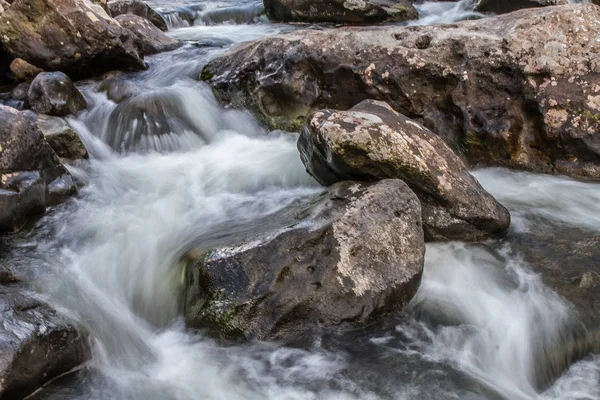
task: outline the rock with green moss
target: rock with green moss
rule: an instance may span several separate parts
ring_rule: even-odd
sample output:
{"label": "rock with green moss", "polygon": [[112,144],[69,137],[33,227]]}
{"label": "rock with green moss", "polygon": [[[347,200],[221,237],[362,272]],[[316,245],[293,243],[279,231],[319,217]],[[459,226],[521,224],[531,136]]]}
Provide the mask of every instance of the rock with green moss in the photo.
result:
{"label": "rock with green moss", "polygon": [[510,224],[510,213],[486,191],[468,171],[462,160],[455,154],[443,140],[420,124],[394,111],[386,102],[366,100],[347,111],[321,110],[312,115],[298,142],[301,157],[309,172],[324,185],[330,185],[336,182],[351,179],[370,181],[389,178],[402,179],[420,198],[423,211],[423,223],[427,240],[446,240],[479,241],[491,237],[504,236]]}
{"label": "rock with green moss", "polygon": [[400,22],[419,18],[418,13],[410,0],[265,0],[264,3],[266,12],[269,18],[275,21],[323,22],[352,24],[365,24],[381,22]]}
{"label": "rock with green moss", "polygon": [[399,26],[353,27],[325,30],[300,30],[239,45],[208,63],[205,70],[212,75],[210,82],[219,100],[226,105],[243,106],[256,114],[273,129],[293,130],[314,111],[323,108],[348,109],[366,99],[384,100],[399,112],[422,123],[461,153],[472,166],[499,166],[532,171],[567,173],[573,176],[600,178],[600,61],[600,7],[590,4],[570,4],[563,6],[533,8],[489,18],[440,26],[403,27]]}
{"label": "rock with green moss", "polygon": [[288,207],[262,221],[255,221],[250,228],[239,229],[232,239],[206,250],[191,251],[188,256],[185,302],[185,318],[188,325],[195,328],[207,328],[224,338],[293,340],[311,331],[348,324],[352,326],[366,322],[386,312],[402,309],[414,295],[420,283],[425,249],[419,200],[403,181],[397,180],[385,180],[375,183],[342,182],[331,187],[315,199]]}

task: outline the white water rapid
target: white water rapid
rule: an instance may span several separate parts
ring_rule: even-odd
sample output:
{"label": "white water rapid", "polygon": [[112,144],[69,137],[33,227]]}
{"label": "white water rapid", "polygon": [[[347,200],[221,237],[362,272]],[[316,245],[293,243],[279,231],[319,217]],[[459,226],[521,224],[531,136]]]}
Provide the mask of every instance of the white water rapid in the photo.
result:
{"label": "white water rapid", "polygon": [[[83,187],[78,197],[48,213],[29,237],[17,240],[12,251],[15,262],[36,264],[35,281],[44,298],[89,335],[94,355],[86,367],[57,380],[30,397],[37,400],[265,400],[427,399],[600,400],[600,357],[589,352],[576,356],[570,350],[579,339],[595,333],[583,325],[584,318],[561,295],[544,284],[542,277],[557,256],[551,247],[564,246],[575,251],[588,239],[600,237],[600,185],[563,178],[491,169],[474,172],[484,186],[511,210],[514,221],[508,239],[473,246],[456,243],[428,245],[423,283],[408,310],[376,326],[337,335],[326,336],[294,347],[269,342],[224,346],[202,334],[184,329],[180,306],[183,272],[178,260],[191,243],[235,230],[235,226],[269,215],[296,200],[317,194],[321,189],[305,172],[296,148],[296,135],[266,133],[247,112],[221,109],[209,88],[196,80],[203,65],[223,48],[187,46],[149,59],[150,70],[123,78],[142,94],[117,106],[92,81],[82,86],[91,109],[69,122],[79,133],[90,153],[91,161],[70,168]],[[190,1],[174,4],[165,0],[152,2],[167,16],[172,36],[190,42],[214,40],[226,45],[295,29],[292,25],[270,24],[261,15],[256,1]],[[480,16],[469,1],[419,3],[420,24],[449,22]],[[600,249],[587,258],[598,260]],[[592,266],[581,262],[582,273]]]}

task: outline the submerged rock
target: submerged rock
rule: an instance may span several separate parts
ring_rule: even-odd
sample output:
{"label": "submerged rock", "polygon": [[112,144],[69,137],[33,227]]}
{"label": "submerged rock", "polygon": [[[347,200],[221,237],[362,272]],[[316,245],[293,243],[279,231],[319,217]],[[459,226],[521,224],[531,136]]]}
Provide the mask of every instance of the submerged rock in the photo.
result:
{"label": "submerged rock", "polygon": [[326,186],[345,180],[374,180],[390,178],[403,179],[421,200],[425,235],[428,240],[446,240],[479,241],[487,238],[506,234],[510,224],[510,213],[486,191],[468,171],[462,160],[449,148],[443,140],[421,125],[396,112],[387,103],[370,100],[365,100],[348,111],[320,110],[312,115],[298,142],[302,160],[310,174]]}
{"label": "submerged rock", "polygon": [[410,301],[420,284],[425,252],[419,200],[401,180],[384,180],[376,183],[341,182],[331,187],[316,199],[307,204],[291,206],[253,226],[257,228],[247,230],[245,237],[211,249],[189,252],[186,285],[185,315],[187,324],[193,327],[209,327],[219,332],[222,337],[245,337],[249,339],[293,339],[317,328],[328,328],[345,323],[362,323],[380,314],[400,309]]}
{"label": "submerged rock", "polygon": [[565,6],[535,8],[477,21],[468,21],[444,26],[345,28],[323,31],[298,31],[239,45],[209,63],[200,76],[211,83],[217,96],[223,103],[252,110],[271,128],[299,131],[312,111],[324,108],[347,109],[368,98],[387,101],[396,111],[420,122],[444,139],[474,165],[493,165],[543,172],[556,172],[600,178],[600,63],[597,56],[600,52],[600,8],[592,4],[572,4]]}
{"label": "submerged rock", "polygon": [[110,0],[107,4],[108,13],[114,18],[121,15],[129,14],[138,16],[152,23],[154,26],[162,31],[167,31],[168,29],[167,23],[160,13],[159,13],[143,1],[137,0]]}
{"label": "submerged rock", "polygon": [[150,55],[166,51],[174,50],[183,44],[178,40],[170,37],[165,34],[149,21],[136,15],[130,14],[116,16],[116,20],[124,27],[130,30],[135,36],[137,45],[143,55]]}
{"label": "submerged rock", "polygon": [[11,54],[47,71],[63,71],[75,76],[89,76],[103,71],[115,69],[144,69],[145,65],[128,30],[120,26],[115,20],[108,16],[103,8],[86,0],[20,0],[13,3],[9,9],[0,16],[0,42]]}
{"label": "submerged rock", "polygon": [[57,116],[65,116],[76,113],[87,108],[87,102],[68,76],[61,72],[44,72],[37,75],[31,84],[28,93],[29,104],[33,110],[39,113]]}
{"label": "submerged rock", "polygon": [[409,0],[308,0],[265,0],[264,4],[268,17],[276,21],[285,21],[348,23],[364,24],[380,22],[398,22],[417,19],[418,13]]}
{"label": "submerged rock", "polygon": [[89,349],[83,337],[51,308],[28,296],[20,285],[0,285],[0,342],[0,399],[22,399],[36,390],[49,380],[78,366],[89,358]]}
{"label": "submerged rock", "polygon": [[141,93],[141,89],[136,84],[117,75],[115,76],[110,76],[101,82],[98,88],[99,92],[106,92],[107,98],[117,103],[135,96]]}
{"label": "submerged rock", "polygon": [[61,165],[58,157],[44,138],[42,133],[35,124],[28,112],[21,112],[5,106],[0,106],[0,162],[0,233],[11,233],[18,230],[32,218],[43,213],[46,207],[57,203],[76,192],[76,187],[66,169]]}

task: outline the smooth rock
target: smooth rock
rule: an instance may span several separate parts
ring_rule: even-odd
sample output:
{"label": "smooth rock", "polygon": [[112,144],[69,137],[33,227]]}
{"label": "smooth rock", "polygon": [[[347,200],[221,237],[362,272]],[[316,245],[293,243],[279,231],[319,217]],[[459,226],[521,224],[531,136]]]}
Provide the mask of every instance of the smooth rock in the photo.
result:
{"label": "smooth rock", "polygon": [[51,379],[76,367],[89,358],[89,348],[84,338],[52,309],[27,295],[19,285],[0,286],[0,340],[0,399],[23,399]]}
{"label": "smooth rock", "polygon": [[65,116],[76,113],[87,108],[87,102],[83,96],[75,86],[68,76],[61,72],[45,72],[37,75],[31,84],[28,94],[29,103],[32,109],[38,113],[56,116]]}
{"label": "smooth rock", "polygon": [[382,22],[401,22],[418,18],[418,13],[409,0],[264,0],[264,4],[268,18],[276,21],[323,22],[357,24],[364,24]]}
{"label": "smooth rock", "polygon": [[600,7],[589,3],[528,9],[491,18],[440,26],[346,28],[322,31],[298,31],[239,45],[209,63],[202,71],[201,78],[211,83],[222,104],[252,110],[268,127],[299,132],[312,111],[323,108],[348,109],[368,98],[386,101],[397,111],[420,122],[441,137],[475,166],[499,166],[541,172],[558,172],[575,176],[600,177],[600,57]]}
{"label": "smooth rock", "polygon": [[10,69],[12,73],[13,73],[17,80],[26,82],[30,82],[41,72],[43,72],[43,70],[31,64],[26,61],[19,58],[15,58],[10,65]]}
{"label": "smooth rock", "polygon": [[140,88],[136,84],[117,75],[108,77],[100,83],[98,90],[107,94],[107,98],[117,103],[119,103],[125,100],[140,94]]}
{"label": "smooth rock", "polygon": [[468,171],[462,160],[450,149],[444,141],[420,124],[396,112],[386,103],[366,99],[348,111],[320,110],[312,115],[298,142],[302,160],[307,169],[318,181],[327,186],[343,180],[362,180],[371,181],[390,178],[400,179],[407,183],[421,200],[425,235],[427,240],[446,240],[477,241],[505,235],[510,225],[510,213],[488,193]]}
{"label": "smooth rock", "polygon": [[217,332],[224,338],[233,338],[291,340],[314,330],[330,328],[346,323],[363,323],[386,312],[402,309],[414,295],[420,283],[425,250],[419,200],[406,184],[399,180],[385,180],[375,183],[342,182],[330,187],[319,197],[307,203],[293,205],[245,230],[243,237],[235,236],[210,249],[198,249],[188,253],[185,310],[186,323],[192,327],[206,327]]}
{"label": "smooth rock", "polygon": [[132,35],[107,14],[102,7],[87,0],[18,0],[0,17],[0,42],[9,53],[47,71],[63,71],[74,77],[91,76],[108,70],[119,69],[128,69],[137,70],[144,69],[145,65],[134,43]]}
{"label": "smooth rock", "polygon": [[150,55],[162,52],[173,50],[183,45],[179,40],[169,37],[149,21],[148,20],[133,14],[126,14],[124,15],[120,15],[115,18],[122,26],[128,29],[134,34],[138,48],[140,49],[142,54],[146,55]]}
{"label": "smooth rock", "polygon": [[118,16],[127,14],[136,15],[149,21],[156,27],[162,31],[167,31],[168,27],[166,22],[162,15],[160,14],[143,1],[135,0],[112,0],[107,2],[107,8],[110,15],[114,18]]}

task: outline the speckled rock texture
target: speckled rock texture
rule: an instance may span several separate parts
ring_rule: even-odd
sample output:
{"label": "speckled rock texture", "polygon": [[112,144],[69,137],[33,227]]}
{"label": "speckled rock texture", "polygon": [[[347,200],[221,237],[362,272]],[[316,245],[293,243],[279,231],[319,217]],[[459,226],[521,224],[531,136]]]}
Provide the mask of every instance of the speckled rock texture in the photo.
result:
{"label": "speckled rock texture", "polygon": [[483,20],[469,21],[443,26],[345,28],[321,31],[300,31],[239,45],[211,62],[203,70],[200,78],[210,82],[222,103],[253,110],[269,127],[300,132],[310,112],[323,108],[348,109],[365,99],[385,100],[397,111],[420,122],[449,143],[453,149],[463,154],[472,166],[499,166],[543,172],[557,172],[575,176],[600,177],[600,27],[600,7],[589,3],[528,9]]}
{"label": "speckled rock texture", "polygon": [[33,117],[36,125],[43,134],[46,141],[62,161],[72,161],[89,158],[87,150],[79,136],[63,118],[39,114]]}
{"label": "speckled rock texture", "polygon": [[182,44],[179,40],[169,37],[149,21],[148,20],[133,14],[127,14],[123,15],[120,15],[115,18],[123,27],[128,29],[133,33],[137,45],[143,55],[150,55],[166,51],[174,50],[182,45]]}
{"label": "speckled rock texture", "polygon": [[322,110],[313,113],[298,142],[302,160],[310,173],[324,185],[330,185],[340,181],[353,179],[370,181],[389,178],[402,179],[421,199],[423,221],[426,239],[431,241],[440,240],[478,241],[505,235],[510,225],[510,213],[488,193],[468,171],[462,160],[448,147],[444,141],[420,124],[394,111],[387,103],[366,99],[348,111]]}
{"label": "speckled rock texture", "polygon": [[418,18],[418,13],[409,0],[265,0],[264,4],[267,15],[271,20],[280,21],[321,22],[356,24],[362,24],[382,22],[401,22]]}
{"label": "speckled rock texture", "polygon": [[0,106],[0,234],[16,232],[34,217],[43,213],[46,207],[57,203],[75,193],[77,189],[70,175],[65,168],[61,165],[58,157],[46,141],[42,133],[34,123],[33,112],[21,112],[9,107]]}
{"label": "speckled rock texture", "polygon": [[47,71],[63,71],[73,77],[83,77],[114,69],[129,69],[138,70],[146,67],[136,47],[131,33],[110,17],[102,7],[87,0],[17,0],[0,17],[0,42],[9,53]]}
{"label": "speckled rock texture", "polygon": [[196,250],[189,253],[186,284],[185,316],[188,326],[209,328],[224,338],[294,340],[314,330],[330,328],[344,324],[363,323],[380,314],[403,308],[415,294],[421,279],[425,249],[419,199],[401,180],[384,180],[376,183],[341,182],[333,186],[311,202],[289,207],[253,227],[262,227],[263,232],[249,231],[246,238],[208,250]]}

